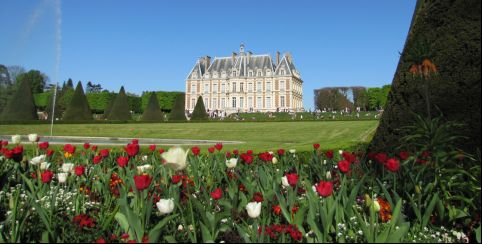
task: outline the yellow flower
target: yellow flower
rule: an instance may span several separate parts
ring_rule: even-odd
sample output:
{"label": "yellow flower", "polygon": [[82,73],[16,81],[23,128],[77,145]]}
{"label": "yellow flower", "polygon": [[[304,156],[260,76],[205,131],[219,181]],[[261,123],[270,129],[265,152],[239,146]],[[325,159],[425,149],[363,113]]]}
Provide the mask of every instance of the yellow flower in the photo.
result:
{"label": "yellow flower", "polygon": [[68,152],[65,152],[64,155],[65,158],[69,158],[72,157],[72,154]]}

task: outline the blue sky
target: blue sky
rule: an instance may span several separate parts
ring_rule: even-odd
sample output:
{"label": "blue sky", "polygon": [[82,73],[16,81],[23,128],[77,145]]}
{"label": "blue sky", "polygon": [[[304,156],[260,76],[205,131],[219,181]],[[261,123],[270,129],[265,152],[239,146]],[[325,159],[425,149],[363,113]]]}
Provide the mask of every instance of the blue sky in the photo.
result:
{"label": "blue sky", "polygon": [[139,93],[150,90],[183,91],[185,78],[199,57],[206,55],[213,57],[227,56],[234,51],[239,51],[240,42],[245,43],[246,49],[256,54],[270,54],[274,57],[276,51],[292,53],[294,62],[302,76],[305,108],[313,108],[313,89],[329,86],[360,86],[375,87],[390,83],[406,38],[416,0],[384,0],[362,1],[353,0],[323,1],[306,0],[288,1],[277,0],[211,1],[189,1],[185,0],[169,1],[72,1],[50,0],[31,1],[3,0],[0,9],[0,23],[4,23],[0,40],[0,65],[20,65],[28,69],[37,69],[47,74],[52,80],[64,81],[71,77],[74,81],[101,83],[104,89],[117,91],[123,84],[128,92]]}

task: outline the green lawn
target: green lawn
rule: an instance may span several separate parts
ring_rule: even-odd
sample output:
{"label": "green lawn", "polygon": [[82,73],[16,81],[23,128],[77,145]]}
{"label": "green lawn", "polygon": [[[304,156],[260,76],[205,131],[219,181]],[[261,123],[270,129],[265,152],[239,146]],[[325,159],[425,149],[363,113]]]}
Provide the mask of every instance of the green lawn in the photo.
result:
{"label": "green lawn", "polygon": [[[319,143],[322,149],[340,149],[352,147],[361,142],[367,142],[378,125],[378,121],[365,121],[301,122],[231,122],[187,123],[130,124],[60,124],[54,126],[54,135],[123,137],[144,138],[184,139],[215,140],[222,140],[245,141],[245,144],[226,146],[227,149],[253,149],[257,151],[264,150],[275,150],[279,148],[303,150],[312,150],[312,143]],[[25,135],[31,133],[36,133],[40,135],[50,135],[50,126],[46,124],[36,125],[0,125],[0,135],[20,134]]]}

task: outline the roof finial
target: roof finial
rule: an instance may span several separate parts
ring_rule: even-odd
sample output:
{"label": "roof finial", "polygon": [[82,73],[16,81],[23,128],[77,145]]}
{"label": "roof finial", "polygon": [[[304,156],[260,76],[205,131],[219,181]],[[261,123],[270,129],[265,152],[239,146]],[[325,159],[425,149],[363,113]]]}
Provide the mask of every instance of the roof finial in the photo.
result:
{"label": "roof finial", "polygon": [[241,43],[240,46],[240,53],[244,53],[244,47],[245,47],[244,43]]}

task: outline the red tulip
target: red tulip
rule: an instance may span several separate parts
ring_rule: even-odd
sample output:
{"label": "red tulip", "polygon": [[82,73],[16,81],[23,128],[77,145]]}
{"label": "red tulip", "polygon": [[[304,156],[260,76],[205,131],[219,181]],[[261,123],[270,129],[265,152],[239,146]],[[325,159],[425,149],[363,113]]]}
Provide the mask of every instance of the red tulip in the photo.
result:
{"label": "red tulip", "polygon": [[88,143],[84,143],[83,148],[86,150],[90,148],[90,144]]}
{"label": "red tulip", "polygon": [[44,149],[48,149],[49,145],[49,142],[42,142],[38,144],[39,149],[46,150]]}
{"label": "red tulip", "polygon": [[149,176],[151,175],[145,174],[141,175],[135,175],[134,178],[135,183],[137,190],[141,191],[147,189],[151,183],[152,179],[153,178]]}
{"label": "red tulip", "polygon": [[317,144],[313,144],[313,146],[314,150],[318,150],[320,148],[320,144],[316,143]]}
{"label": "red tulip", "polygon": [[226,158],[230,158],[231,156],[231,152],[227,151],[225,155]]}
{"label": "red tulip", "polygon": [[258,202],[263,202],[264,198],[263,199],[263,194],[260,192],[255,192],[253,196],[253,201]]}
{"label": "red tulip", "polygon": [[180,175],[173,175],[171,178],[171,182],[174,184],[176,184],[180,182],[182,178]]}
{"label": "red tulip", "polygon": [[93,160],[93,164],[99,164],[102,160],[102,156],[98,155],[96,156],[94,156]]}
{"label": "red tulip", "polygon": [[214,147],[209,147],[208,149],[209,153],[214,153],[215,149]]}
{"label": "red tulip", "polygon": [[139,140],[138,139],[134,139],[130,142],[133,144],[139,145],[137,144],[139,144]]}
{"label": "red tulip", "polygon": [[283,156],[285,154],[285,150],[283,149],[278,149],[277,152],[279,156]]}
{"label": "red tulip", "polygon": [[391,158],[389,159],[388,159],[385,165],[388,170],[392,172],[395,172],[399,170],[400,164],[399,160],[398,160],[395,158]]}
{"label": "red tulip", "polygon": [[239,150],[238,149],[234,149],[233,152],[233,154],[237,156],[238,154],[239,156]]}
{"label": "red tulip", "polygon": [[341,160],[343,161],[338,162],[338,168],[339,168],[341,172],[346,173],[350,171],[350,162],[346,160]]}
{"label": "red tulip", "polygon": [[83,166],[76,166],[74,169],[74,171],[77,176],[81,176],[83,175],[85,171],[85,167]]}
{"label": "red tulip", "polygon": [[104,158],[105,158],[109,156],[109,150],[107,149],[104,149],[100,150],[100,155]]}
{"label": "red tulip", "polygon": [[191,148],[191,150],[194,155],[194,156],[198,156],[200,153],[200,148],[196,146],[195,146]]}
{"label": "red tulip", "polygon": [[405,151],[401,151],[399,154],[401,160],[406,160],[408,159],[410,155],[409,152]]}
{"label": "red tulip", "polygon": [[159,148],[158,150],[159,154],[163,154],[165,151],[163,148]]}
{"label": "red tulip", "polygon": [[388,158],[387,154],[383,153],[378,153],[374,156],[375,160],[377,160],[379,163],[384,164],[385,164],[388,159]]}
{"label": "red tulip", "polygon": [[91,150],[95,152],[96,152],[98,148],[99,147],[95,145],[91,147]]}
{"label": "red tulip", "polygon": [[123,168],[123,167],[127,166],[127,165],[129,161],[129,157],[127,157],[119,156],[116,161],[118,162],[116,163],[120,166],[119,167]]}
{"label": "red tulip", "polygon": [[274,214],[279,216],[280,214],[281,216],[281,209],[280,205],[275,205],[272,207],[273,209]]}
{"label": "red tulip", "polygon": [[137,144],[131,143],[133,144],[127,144],[127,145],[125,149],[125,150],[130,157],[133,157],[137,155],[139,151],[139,145]]}
{"label": "red tulip", "polygon": [[150,145],[149,148],[149,150],[152,152],[156,150],[156,145],[152,144],[154,145]]}
{"label": "red tulip", "polygon": [[329,150],[325,152],[325,156],[330,159],[332,159],[334,157],[334,153],[333,150]]}
{"label": "red tulip", "polygon": [[47,156],[50,157],[54,154],[54,150],[48,149],[47,152]]}
{"label": "red tulip", "polygon": [[295,186],[297,185],[298,179],[299,178],[297,174],[295,173],[290,173],[285,175],[288,181],[289,185],[294,187]]}
{"label": "red tulip", "polygon": [[43,183],[49,183],[52,179],[54,175],[53,171],[47,170],[41,173],[41,179]]}
{"label": "red tulip", "polygon": [[71,154],[74,154],[76,149],[74,145],[73,147],[71,144],[66,144],[63,149],[65,153],[66,152],[67,152]]}
{"label": "red tulip", "polygon": [[324,197],[328,197],[328,196],[332,195],[333,189],[333,183],[329,181],[321,181],[315,186],[316,190],[320,196]]}
{"label": "red tulip", "polygon": [[250,155],[254,154],[253,153],[253,150],[247,150],[247,154]]}
{"label": "red tulip", "polygon": [[243,161],[244,162],[249,165],[250,164],[253,162],[253,156],[248,154],[243,154],[245,153],[241,154],[241,156],[240,156]]}
{"label": "red tulip", "polygon": [[219,143],[215,144],[215,146],[216,150],[221,151],[223,147],[222,143]]}
{"label": "red tulip", "polygon": [[217,188],[212,192],[210,193],[211,197],[215,200],[217,200],[221,198],[222,198],[223,193],[221,189],[222,188]]}

